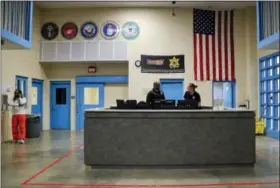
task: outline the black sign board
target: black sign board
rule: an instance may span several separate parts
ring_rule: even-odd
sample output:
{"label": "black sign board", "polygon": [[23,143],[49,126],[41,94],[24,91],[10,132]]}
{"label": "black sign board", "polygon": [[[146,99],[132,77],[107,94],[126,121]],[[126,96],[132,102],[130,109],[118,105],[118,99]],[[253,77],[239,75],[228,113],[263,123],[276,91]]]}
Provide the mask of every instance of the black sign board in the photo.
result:
{"label": "black sign board", "polygon": [[184,61],[184,55],[180,55],[164,56],[145,55],[141,55],[141,72],[144,73],[183,73],[185,72]]}

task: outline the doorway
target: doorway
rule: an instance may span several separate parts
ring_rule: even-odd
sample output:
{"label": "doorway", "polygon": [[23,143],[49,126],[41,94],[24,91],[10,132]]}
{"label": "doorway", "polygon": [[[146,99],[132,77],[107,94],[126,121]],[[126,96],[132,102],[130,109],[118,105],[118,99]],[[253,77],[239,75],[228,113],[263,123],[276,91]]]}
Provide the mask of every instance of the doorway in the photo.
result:
{"label": "doorway", "polygon": [[184,80],[182,79],[160,79],[161,89],[164,93],[165,95],[165,99],[168,100],[183,100],[184,88]]}
{"label": "doorway", "polygon": [[76,117],[77,129],[79,130],[84,129],[84,112],[86,109],[97,108],[103,108],[104,106],[104,84],[86,83],[78,83],[76,86],[76,101],[77,99],[76,106]]}
{"label": "doorway", "polygon": [[235,82],[213,82],[213,100],[212,98],[213,103],[213,107],[230,108],[235,108],[235,100],[236,96],[235,91]]}
{"label": "doorway", "polygon": [[32,83],[31,94],[32,98],[31,99],[31,113],[34,114],[39,115],[40,117],[40,123],[41,131],[43,128],[43,80],[36,79],[32,79]]}
{"label": "doorway", "polygon": [[71,90],[70,92],[71,86],[71,82],[69,81],[51,81],[50,84],[50,107],[51,113],[50,111],[51,118],[50,116],[51,122],[51,126],[50,124],[51,129],[71,130],[70,129],[71,115],[70,111],[71,109],[70,100],[70,96]]}

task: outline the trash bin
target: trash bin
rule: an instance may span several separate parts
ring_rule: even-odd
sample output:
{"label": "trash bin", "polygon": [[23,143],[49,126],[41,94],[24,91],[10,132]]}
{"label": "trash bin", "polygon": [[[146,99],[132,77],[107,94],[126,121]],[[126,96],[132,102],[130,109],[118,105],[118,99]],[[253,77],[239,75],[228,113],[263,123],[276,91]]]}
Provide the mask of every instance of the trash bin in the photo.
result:
{"label": "trash bin", "polygon": [[27,114],[26,117],[26,138],[36,138],[40,137],[40,130],[41,132],[40,123],[40,116],[38,115],[31,114]]}

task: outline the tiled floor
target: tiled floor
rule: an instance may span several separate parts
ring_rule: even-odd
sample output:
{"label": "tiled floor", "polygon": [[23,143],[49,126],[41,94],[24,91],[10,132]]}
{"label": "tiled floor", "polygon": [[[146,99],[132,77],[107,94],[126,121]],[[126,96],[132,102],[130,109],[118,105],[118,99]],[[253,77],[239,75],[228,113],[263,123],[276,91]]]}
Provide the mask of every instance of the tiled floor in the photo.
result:
{"label": "tiled floor", "polygon": [[[257,137],[257,162],[254,168],[250,167],[217,168],[199,169],[171,169],[167,170],[129,169],[124,170],[112,169],[101,169],[97,170],[87,169],[83,164],[83,132],[70,131],[54,131],[50,132],[44,132],[40,139],[30,139],[26,145],[2,144],[2,188],[9,188],[30,187],[34,188],[53,187],[130,187],[168,187],[172,188],[179,187],[210,187],[225,188],[246,187],[279,188],[279,141],[264,137]],[[26,185],[21,185],[24,181]]]}

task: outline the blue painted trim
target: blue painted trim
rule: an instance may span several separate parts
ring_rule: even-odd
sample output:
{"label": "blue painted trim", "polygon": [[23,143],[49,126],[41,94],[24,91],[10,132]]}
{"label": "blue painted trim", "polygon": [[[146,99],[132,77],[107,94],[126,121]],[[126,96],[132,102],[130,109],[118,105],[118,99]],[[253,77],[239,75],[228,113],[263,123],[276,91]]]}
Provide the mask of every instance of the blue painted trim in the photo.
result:
{"label": "blue painted trim", "polygon": [[30,49],[32,46],[32,42],[30,41],[28,41],[12,33],[2,29],[1,32],[1,38],[5,39],[3,40],[8,40],[13,43],[17,44],[25,48]]}
{"label": "blue painted trim", "polygon": [[96,75],[94,76],[77,76],[76,79],[76,83],[128,83],[128,76],[100,76]]}
{"label": "blue painted trim", "polygon": [[[40,98],[42,102],[41,103],[41,111],[42,109],[40,120],[41,118],[41,130],[43,130],[43,126],[44,114],[44,109],[43,111],[44,107],[44,87],[43,83],[44,85],[44,80],[33,78],[32,79],[32,85],[33,87],[33,83],[37,83],[41,85],[41,91],[39,95],[40,95]],[[32,110],[32,107],[31,108]]]}
{"label": "blue painted trim", "polygon": [[280,41],[280,32],[276,33],[258,42],[258,46],[259,50],[260,48],[264,48],[270,44],[278,41],[279,43]]}
{"label": "blue painted trim", "polygon": [[257,19],[257,39],[258,43],[259,43],[262,37],[262,31],[261,33],[262,29],[262,23],[261,25],[262,21],[262,17],[261,8],[261,3],[262,2],[258,1],[256,3],[256,7],[257,11],[256,9]]}
{"label": "blue painted trim", "polygon": [[172,79],[162,78],[164,79],[160,79],[160,83],[183,83],[184,81],[184,79]]}
{"label": "blue painted trim", "polygon": [[38,83],[43,84],[44,80],[33,78],[32,77],[32,82],[34,82]]}
{"label": "blue painted trim", "polygon": [[51,92],[52,94],[52,89],[53,85],[68,84],[69,84],[69,89],[70,95],[69,99],[66,100],[69,102],[69,121],[70,119],[69,124],[70,122],[69,126],[69,130],[71,130],[71,81],[67,81],[69,80],[65,81],[50,81],[50,92],[49,90],[50,94],[50,99],[49,102],[50,100],[49,106],[50,104],[49,114],[50,112],[50,117],[49,121],[50,129],[52,128],[51,126],[52,114],[51,110],[52,106],[52,98],[51,96],[52,96]]}
{"label": "blue painted trim", "polygon": [[27,4],[27,8],[26,21],[25,34],[25,38],[26,40],[31,42],[32,45],[32,30],[33,14],[33,1],[28,1],[26,2]]}

